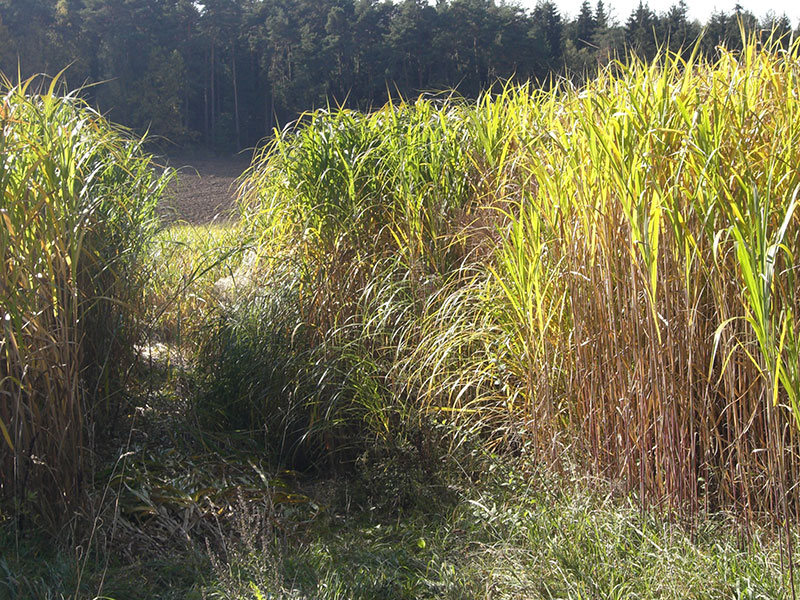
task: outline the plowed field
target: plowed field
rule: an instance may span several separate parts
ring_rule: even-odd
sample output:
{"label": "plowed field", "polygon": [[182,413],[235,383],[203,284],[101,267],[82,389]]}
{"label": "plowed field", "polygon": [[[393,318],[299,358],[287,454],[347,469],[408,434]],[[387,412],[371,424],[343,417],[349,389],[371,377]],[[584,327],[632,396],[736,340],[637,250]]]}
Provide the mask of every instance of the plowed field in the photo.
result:
{"label": "plowed field", "polygon": [[187,222],[193,224],[205,224],[216,221],[227,221],[235,218],[235,202],[237,179],[249,165],[251,155],[244,154],[231,157],[171,157],[167,160],[168,164],[178,170],[178,177],[172,185],[159,209],[159,213],[166,222]]}

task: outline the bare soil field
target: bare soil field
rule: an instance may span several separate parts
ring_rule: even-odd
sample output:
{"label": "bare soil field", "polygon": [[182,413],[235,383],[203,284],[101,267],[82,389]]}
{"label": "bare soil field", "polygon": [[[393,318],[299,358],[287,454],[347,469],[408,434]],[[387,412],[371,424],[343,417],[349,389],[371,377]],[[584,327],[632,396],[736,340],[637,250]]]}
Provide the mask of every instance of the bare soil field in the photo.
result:
{"label": "bare soil field", "polygon": [[184,155],[168,157],[165,161],[168,165],[178,170],[178,176],[168,191],[157,211],[165,222],[185,222],[193,224],[204,224],[235,219],[235,201],[238,178],[250,164],[251,154],[245,153],[239,155],[223,157],[197,156]]}

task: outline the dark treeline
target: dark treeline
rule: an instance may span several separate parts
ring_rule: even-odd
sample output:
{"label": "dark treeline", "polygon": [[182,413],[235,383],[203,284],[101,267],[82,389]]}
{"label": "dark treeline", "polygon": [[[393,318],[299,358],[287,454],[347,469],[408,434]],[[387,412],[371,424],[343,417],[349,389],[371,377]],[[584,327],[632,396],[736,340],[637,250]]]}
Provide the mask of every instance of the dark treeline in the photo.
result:
{"label": "dark treeline", "polygon": [[13,79],[39,73],[54,74],[69,65],[65,78],[70,86],[93,84],[83,94],[116,121],[166,137],[180,144],[196,144],[227,150],[254,145],[275,126],[294,119],[300,112],[332,103],[365,109],[385,102],[389,94],[411,96],[426,90],[454,89],[471,98],[501,79],[546,81],[552,73],[581,76],[631,49],[648,59],[656,53],[659,40],[675,49],[692,45],[705,26],[701,49],[710,54],[723,41],[730,47],[741,43],[740,22],[747,30],[774,29],[791,34],[791,24],[786,17],[770,17],[761,22],[738,6],[733,13],[715,13],[706,25],[688,19],[683,0],[661,15],[641,4],[621,24],[612,19],[602,0],[585,1],[574,20],[566,20],[553,2],[541,2],[532,11],[494,0],[404,0],[396,4],[387,0],[33,0],[0,0],[0,70]]}

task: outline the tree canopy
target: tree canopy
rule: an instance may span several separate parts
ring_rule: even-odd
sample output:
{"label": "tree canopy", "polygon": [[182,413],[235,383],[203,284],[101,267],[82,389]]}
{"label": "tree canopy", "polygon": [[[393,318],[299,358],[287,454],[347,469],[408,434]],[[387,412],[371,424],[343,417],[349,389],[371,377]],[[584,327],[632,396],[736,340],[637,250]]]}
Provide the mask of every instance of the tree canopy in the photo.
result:
{"label": "tree canopy", "polygon": [[[70,86],[87,85],[83,95],[113,119],[137,130],[147,130],[181,144],[198,144],[226,151],[251,146],[279,126],[312,109],[334,104],[363,109],[384,103],[390,95],[412,96],[425,91],[451,90],[472,98],[499,81],[532,79],[546,85],[552,75],[584,78],[613,57],[625,57],[632,51],[648,59],[667,44],[671,50],[693,46],[704,27],[688,18],[684,0],[658,15],[643,0],[621,25],[610,20],[604,0],[584,1],[575,19],[565,19],[554,2],[544,0],[530,11],[500,0],[399,0],[145,0],[0,0],[0,70],[10,77],[53,74],[68,66],[65,77]],[[741,44],[740,24],[748,31],[763,29],[791,33],[791,24],[785,16],[771,16],[761,22],[738,5],[732,14],[716,12],[706,25],[700,48],[711,55],[721,43],[733,48]]]}

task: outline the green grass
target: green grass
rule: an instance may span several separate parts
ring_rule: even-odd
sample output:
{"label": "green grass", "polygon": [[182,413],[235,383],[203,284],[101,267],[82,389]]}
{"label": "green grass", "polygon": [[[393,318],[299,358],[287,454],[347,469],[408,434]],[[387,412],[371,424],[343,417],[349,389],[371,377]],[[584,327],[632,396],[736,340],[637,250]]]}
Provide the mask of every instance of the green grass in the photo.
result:
{"label": "green grass", "polygon": [[[468,490],[458,501],[434,513],[415,511],[388,522],[363,517],[314,541],[302,556],[306,561],[315,562],[317,579],[307,597],[356,598],[386,597],[397,598],[718,598],[730,597],[777,598],[783,594],[778,555],[765,552],[754,539],[752,548],[740,549],[726,526],[709,519],[693,540],[679,526],[641,513],[637,507],[587,492],[587,483],[548,479],[549,490],[525,480],[520,473],[508,472],[508,479]],[[338,583],[339,591],[328,595],[325,589]]]}
{"label": "green grass", "polygon": [[[609,484],[553,473],[479,451],[445,458],[437,481],[419,470],[392,469],[394,459],[365,461],[351,477],[303,479],[296,474],[271,470],[242,441],[221,443],[212,453],[180,442],[168,451],[151,442],[135,448],[126,470],[110,560],[101,555],[85,564],[80,591],[76,595],[76,562],[68,554],[56,553],[45,539],[26,537],[19,553],[7,552],[3,556],[0,597],[33,598],[92,598],[99,594],[116,600],[198,598],[234,599],[289,598],[316,600],[528,598],[532,599],[623,598],[771,599],[789,597],[781,556],[780,532],[752,525],[746,535],[731,514],[704,515],[694,523],[642,511],[637,500]],[[414,498],[399,506],[390,497],[399,484]],[[477,474],[471,479],[456,474],[459,464]]]}
{"label": "green grass", "polygon": [[[235,295],[235,277],[247,246],[247,239],[236,224],[197,225],[180,223],[171,225],[159,231],[154,240],[151,251],[152,276],[144,303],[147,309],[151,336],[158,341],[175,345],[189,350],[201,335],[207,320],[219,301],[227,295]],[[239,287],[245,283],[240,280]]]}

